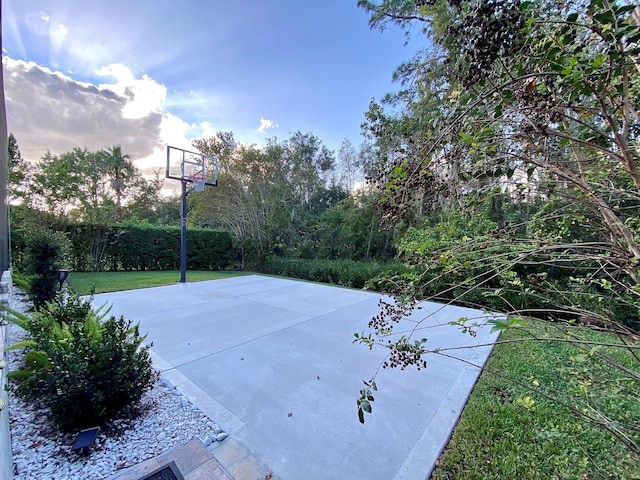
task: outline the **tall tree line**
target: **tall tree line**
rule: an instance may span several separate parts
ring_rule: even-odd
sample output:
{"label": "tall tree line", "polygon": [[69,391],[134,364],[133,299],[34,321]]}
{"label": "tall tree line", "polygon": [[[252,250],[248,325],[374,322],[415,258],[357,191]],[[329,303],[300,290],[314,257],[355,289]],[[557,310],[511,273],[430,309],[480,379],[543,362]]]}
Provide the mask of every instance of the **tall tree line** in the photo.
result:
{"label": "tall tree line", "polygon": [[[316,136],[310,133],[295,132],[285,140],[269,139],[264,147],[237,144],[231,132],[219,132],[212,137],[195,141],[193,146],[203,153],[218,157],[220,162],[219,187],[190,195],[189,223],[204,226],[219,226],[229,229],[235,237],[241,260],[253,262],[266,255],[279,255],[300,258],[368,258],[390,254],[389,234],[380,228],[380,219],[373,205],[373,196],[363,190],[354,190],[356,178],[364,178],[364,169],[370,157],[364,153],[358,154],[349,141],[345,140],[337,156]],[[367,148],[361,148],[359,152],[368,152]]]}
{"label": "tall tree line", "polygon": [[22,158],[16,138],[9,134],[9,196],[14,209],[20,207],[48,215],[60,221],[72,221],[99,224],[119,223],[124,220],[162,222],[166,219],[163,212],[173,209],[172,216],[177,219],[177,207],[169,208],[170,203],[161,195],[163,180],[156,171],[154,178],[147,178],[135,167],[127,154],[117,144],[94,152],[84,148],[75,148],[57,155],[48,152],[36,163],[31,164]]}
{"label": "tall tree line", "polygon": [[640,248],[637,212],[640,200],[640,155],[638,151],[640,84],[637,63],[639,51],[640,29],[632,14],[636,6],[601,0],[566,2],[562,4],[508,0],[426,1],[385,0],[379,3],[362,0],[358,4],[371,13],[371,26],[381,28],[392,22],[407,27],[421,23],[432,41],[432,48],[419,52],[412,61],[400,66],[395,74],[403,89],[370,106],[364,126],[386,166],[377,179],[386,186],[383,202],[386,217],[391,223],[425,213],[472,206],[480,199],[494,206],[533,203],[544,204],[549,222],[563,224],[582,214],[591,227],[582,239],[557,236],[563,230],[551,224],[528,232],[530,236],[542,234],[541,241],[556,244],[559,258],[565,254],[564,241],[594,241],[594,249],[583,253],[603,262],[601,272],[610,272],[615,282],[627,277],[636,288],[640,283]]}
{"label": "tall tree line", "polygon": [[[364,259],[392,255],[391,231],[380,228],[380,216],[374,204],[375,194],[365,188],[365,176],[374,161],[370,146],[365,144],[356,149],[349,140],[344,140],[337,154],[324,145],[320,138],[310,133],[295,132],[286,139],[269,138],[264,146],[239,144],[231,132],[219,132],[213,136],[193,141],[194,148],[219,160],[219,186],[190,194],[188,198],[188,225],[225,228],[232,233],[240,262],[258,266],[263,258],[270,255],[290,256],[296,258],[339,258]],[[11,135],[9,150],[11,183],[10,190],[14,210],[27,209],[22,219],[43,217],[42,223],[83,222],[102,226],[125,221],[178,225],[180,198],[162,192],[163,180],[157,171],[154,178],[146,178],[134,166],[128,155],[117,145],[97,151],[79,147],[57,155],[48,152],[38,163],[30,164],[22,159],[16,139]]]}

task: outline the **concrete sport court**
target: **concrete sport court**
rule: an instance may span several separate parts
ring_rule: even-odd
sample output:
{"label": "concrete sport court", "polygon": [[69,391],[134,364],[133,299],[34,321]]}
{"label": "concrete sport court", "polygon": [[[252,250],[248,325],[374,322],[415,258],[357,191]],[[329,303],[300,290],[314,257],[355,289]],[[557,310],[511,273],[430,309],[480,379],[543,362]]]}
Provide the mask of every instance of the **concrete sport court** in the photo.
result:
{"label": "concrete sport court", "polygon": [[[93,304],[113,303],[112,313],[134,320],[154,344],[152,351],[155,365],[191,400],[231,435],[217,448],[223,467],[238,447],[250,454],[256,465],[262,465],[261,480],[265,470],[282,479],[427,479],[446,443],[481,369],[440,355],[428,355],[428,370],[380,370],[372,415],[367,415],[365,425],[358,423],[356,403],[363,380],[370,379],[379,367],[386,350],[352,343],[354,333],[368,332],[367,323],[378,311],[378,293],[255,275],[219,280],[96,295]],[[484,365],[491,347],[472,347],[496,340],[485,326],[474,338],[447,323],[462,317],[481,317],[480,311],[425,302],[422,309],[396,329],[411,329],[419,318],[430,315],[417,339],[426,337],[428,347],[471,346],[451,353],[476,365]]]}

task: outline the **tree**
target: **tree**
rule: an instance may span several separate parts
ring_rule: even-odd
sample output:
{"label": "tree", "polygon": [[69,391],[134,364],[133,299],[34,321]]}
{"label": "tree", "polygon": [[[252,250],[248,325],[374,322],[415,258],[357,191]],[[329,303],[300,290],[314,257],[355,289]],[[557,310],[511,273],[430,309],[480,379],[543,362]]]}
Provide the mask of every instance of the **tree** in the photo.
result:
{"label": "tree", "polygon": [[220,164],[220,172],[218,188],[192,193],[189,198],[190,203],[189,222],[202,226],[216,227],[221,226],[230,230],[233,234],[236,246],[240,253],[240,261],[243,267],[248,256],[254,262],[268,250],[269,241],[266,230],[268,222],[273,220],[278,203],[283,197],[275,194],[275,190],[282,185],[281,158],[279,149],[271,147],[261,149],[255,146],[238,146],[230,133],[220,132],[213,137],[194,141],[194,146],[204,154],[218,156]]}
{"label": "tree", "polygon": [[[283,158],[287,172],[288,181],[293,188],[297,203],[309,208],[311,198],[321,186],[325,186],[335,164],[335,160],[333,154],[327,147],[323,145],[320,139],[311,133],[304,134],[298,131],[294,133],[283,144]],[[272,141],[272,147],[277,148],[277,144]]]}
{"label": "tree", "polygon": [[[95,152],[78,148],[56,155],[47,152],[36,166],[28,202],[32,208],[50,213],[62,220],[75,220],[101,224],[106,224],[123,219],[123,209],[128,199],[134,202],[139,216],[153,216],[154,202],[158,201],[162,184],[162,180],[156,175],[155,179],[147,181],[128,159],[128,155],[122,155],[119,145],[110,149]],[[140,209],[144,207],[152,210],[143,214]]]}
{"label": "tree", "polygon": [[362,193],[357,196],[353,195],[347,196],[338,203],[324,210],[318,218],[317,223],[317,258],[363,260],[373,258],[387,258],[391,256],[389,241],[390,237],[390,231],[381,229],[379,213],[375,207],[375,195]]}
{"label": "tree", "polygon": [[357,181],[359,179],[358,156],[355,148],[350,140],[345,138],[342,142],[338,154],[338,163],[340,170],[340,185],[348,192],[352,192]]}
{"label": "tree", "polygon": [[[161,171],[158,168],[151,179],[146,179],[138,174],[129,188],[129,200],[123,208],[123,219],[130,220],[146,221],[150,223],[167,224],[174,224],[180,216],[178,205],[180,200],[174,199],[168,199],[164,197],[161,192],[164,181]],[[172,211],[168,220],[165,215],[166,206]],[[170,202],[170,206],[166,204]]]}
{"label": "tree", "polygon": [[29,167],[22,157],[16,138],[11,132],[8,138],[8,154],[9,170],[8,175],[9,201],[15,201],[19,199],[24,199],[28,193],[28,184]]}
{"label": "tree", "polygon": [[310,236],[314,221],[321,212],[339,202],[345,196],[340,188],[326,186],[335,164],[332,152],[323,145],[319,138],[311,134],[294,133],[284,142],[272,137],[264,147],[238,145],[230,132],[219,132],[211,138],[196,140],[193,145],[202,153],[217,156],[220,162],[220,179],[218,188],[202,192],[194,192],[189,198],[190,206],[189,223],[205,226],[222,226],[232,231],[243,265],[246,258],[255,263],[268,254],[282,254],[286,252],[296,255]]}
{"label": "tree", "polygon": [[86,149],[82,150],[75,149],[77,174],[80,181],[77,196],[77,209],[72,213],[75,219],[95,224],[107,224],[113,219],[114,203],[110,194],[110,182],[107,171],[107,166],[104,161],[101,152],[93,152]]}
{"label": "tree", "polygon": [[193,146],[200,152],[216,157],[219,163],[220,173],[230,173],[233,165],[231,158],[239,146],[236,141],[232,132],[224,132],[220,131],[215,133],[213,137],[193,140]]}
{"label": "tree", "polygon": [[116,217],[116,221],[122,222],[122,201],[127,188],[129,187],[129,183],[135,176],[135,170],[127,154],[123,154],[120,145],[113,145],[112,147],[105,149],[100,152],[100,156],[106,165],[106,171],[110,178],[111,187],[115,193]]}
{"label": "tree", "polygon": [[72,151],[63,153],[59,156],[53,155],[49,152],[45,154],[37,165],[37,169],[33,176],[32,194],[30,201],[33,207],[37,209],[47,211],[59,218],[67,218],[72,211],[78,208],[84,197],[81,191],[84,184],[82,162],[90,153],[85,149],[74,148]]}
{"label": "tree", "polygon": [[[406,198],[420,190],[439,194],[432,181],[441,165],[455,165],[456,174],[466,180],[467,191],[494,190],[495,182],[488,184],[479,180],[494,179],[504,186],[510,183],[530,183],[536,178],[557,178],[559,187],[569,186],[575,198],[590,210],[603,231],[609,232],[610,247],[621,255],[614,263],[637,284],[640,253],[637,237],[629,223],[634,216],[615,208],[611,201],[637,203],[640,181],[637,136],[638,123],[637,96],[638,84],[631,72],[637,52],[638,26],[631,18],[632,6],[617,6],[595,0],[576,12],[570,6],[565,19],[533,3],[479,0],[471,2],[426,2],[418,7],[411,2],[384,1],[381,7],[360,1],[371,13],[374,26],[390,20],[402,23],[419,18],[434,26],[455,17],[454,25],[447,33],[435,34],[433,38],[445,52],[449,67],[445,70],[448,106],[434,111],[430,99],[425,100],[430,121],[424,124],[426,141],[419,147],[419,156],[403,150],[386,171],[387,196],[384,202],[391,219],[407,212]],[[409,121],[422,99],[417,92],[405,100],[408,109],[404,115]],[[422,131],[419,123],[412,123],[411,131]],[[422,77],[433,82],[432,73],[425,73]]]}
{"label": "tree", "polygon": [[[405,259],[415,265],[420,274],[383,279],[378,286],[404,300],[372,321],[376,340],[365,336],[364,342],[380,343],[390,350],[391,365],[401,365],[392,359],[408,359],[408,364],[421,365],[428,351],[420,341],[413,343],[413,333],[388,344],[395,320],[412,309],[421,298],[445,298],[457,303],[476,302],[507,314],[507,320],[493,326],[502,330],[518,324],[521,318],[597,323],[620,337],[621,348],[628,344],[624,336],[638,327],[640,300],[640,186],[638,145],[640,82],[635,61],[639,54],[640,27],[630,14],[636,7],[599,0],[558,4],[504,0],[436,1],[422,2],[387,0],[377,3],[362,0],[358,3],[371,13],[371,25],[382,28],[392,21],[406,27],[421,22],[434,45],[430,52],[421,52],[411,65],[402,66],[396,75],[401,79],[412,77],[411,87],[384,99],[402,112],[394,115],[375,102],[369,110],[365,126],[386,164],[376,180],[382,187],[381,206],[389,223],[425,214],[424,205],[443,216],[432,228],[416,220],[417,229],[409,229],[400,247]],[[512,205],[525,202],[538,212],[523,225],[495,224],[458,236],[484,205],[500,209],[498,199]],[[597,410],[587,416],[632,448],[637,449],[632,430],[605,421]],[[637,368],[626,372],[635,386],[638,379]],[[448,184],[459,178],[462,187],[452,191]],[[630,346],[627,353],[640,365],[636,351]],[[598,358],[615,366],[608,354]],[[359,404],[370,394],[370,381]],[[440,202],[443,195],[455,201]]]}

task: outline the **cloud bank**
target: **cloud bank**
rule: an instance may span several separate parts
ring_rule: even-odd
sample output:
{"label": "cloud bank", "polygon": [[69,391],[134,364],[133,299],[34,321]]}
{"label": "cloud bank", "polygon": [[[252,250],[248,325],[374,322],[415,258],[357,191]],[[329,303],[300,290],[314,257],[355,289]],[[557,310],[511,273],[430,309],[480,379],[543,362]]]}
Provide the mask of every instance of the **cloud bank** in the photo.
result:
{"label": "cloud bank", "polygon": [[136,78],[124,64],[112,64],[101,68],[94,73],[104,82],[89,83],[76,80],[67,75],[31,62],[15,60],[5,56],[3,62],[8,128],[16,137],[23,157],[29,161],[37,161],[48,151],[56,155],[76,147],[96,150],[116,144],[121,145],[123,150],[143,172],[149,173],[158,168],[164,169],[166,144],[189,149],[194,138],[214,135],[216,129],[209,123],[191,124],[166,110],[167,88],[146,75]]}
{"label": "cloud bank", "polygon": [[130,87],[126,87],[120,92],[105,85],[98,86],[88,83],[79,82],[59,72],[55,72],[31,62],[26,62],[4,57],[4,75],[8,130],[15,135],[24,158],[31,161],[38,160],[49,150],[55,154],[77,147],[97,149],[114,144],[121,144],[124,151],[136,159],[150,155],[157,144],[161,142],[160,131],[163,115],[159,108],[141,108],[136,91]]}

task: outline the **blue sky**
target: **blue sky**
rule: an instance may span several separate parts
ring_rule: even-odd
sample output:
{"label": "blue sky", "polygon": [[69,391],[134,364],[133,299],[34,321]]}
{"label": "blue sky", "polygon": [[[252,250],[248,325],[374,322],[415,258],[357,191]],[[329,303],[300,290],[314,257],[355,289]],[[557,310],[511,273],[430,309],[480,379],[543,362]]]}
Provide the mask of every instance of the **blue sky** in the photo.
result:
{"label": "blue sky", "polygon": [[219,130],[232,131],[241,142],[261,143],[268,137],[286,138],[293,131],[313,132],[335,151],[344,137],[360,144],[360,123],[372,97],[379,98],[396,87],[390,82],[394,68],[411,57],[416,45],[405,46],[404,33],[394,28],[383,32],[369,30],[367,13],[356,6],[356,0],[326,0],[314,2],[302,0],[247,0],[243,2],[213,0],[157,1],[91,0],[3,0],[3,36],[4,72],[9,130],[15,134],[25,159],[36,160],[49,149],[54,154],[77,146],[95,149],[118,143],[144,168],[161,167],[165,144],[188,147],[192,139],[210,135]]}

